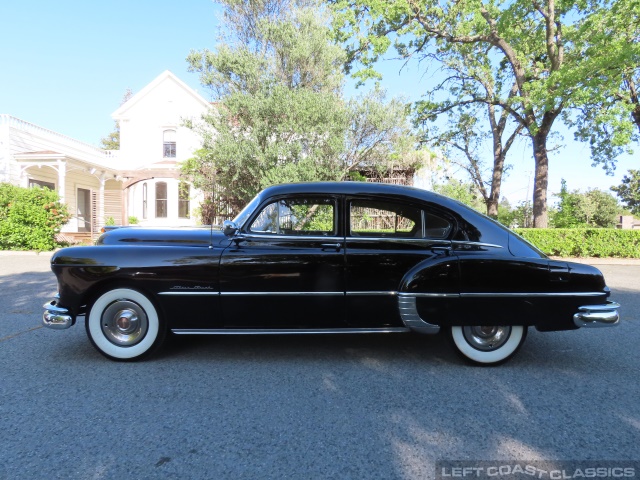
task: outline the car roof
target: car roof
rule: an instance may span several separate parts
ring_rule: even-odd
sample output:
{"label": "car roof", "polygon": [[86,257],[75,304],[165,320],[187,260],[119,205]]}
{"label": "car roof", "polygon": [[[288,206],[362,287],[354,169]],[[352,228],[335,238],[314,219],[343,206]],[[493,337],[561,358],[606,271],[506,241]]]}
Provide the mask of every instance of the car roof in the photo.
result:
{"label": "car roof", "polygon": [[431,191],[419,188],[401,185],[356,181],[343,181],[341,182],[307,182],[283,184],[268,187],[259,194],[262,199],[274,196],[303,193],[318,194],[363,195],[378,195],[399,196],[420,201],[432,202],[452,210],[461,215],[468,215],[470,211],[477,214],[474,210],[458,201]]}

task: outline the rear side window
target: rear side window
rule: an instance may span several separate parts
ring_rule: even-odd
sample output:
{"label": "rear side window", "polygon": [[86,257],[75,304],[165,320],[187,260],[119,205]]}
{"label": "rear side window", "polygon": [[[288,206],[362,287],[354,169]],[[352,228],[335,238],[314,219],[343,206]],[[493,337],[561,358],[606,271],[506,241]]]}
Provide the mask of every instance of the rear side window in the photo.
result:
{"label": "rear side window", "polygon": [[257,233],[281,235],[318,236],[328,236],[336,234],[335,201],[331,199],[317,198],[289,198],[273,202],[264,207],[251,224],[249,231]]}
{"label": "rear side window", "polygon": [[422,238],[422,213],[421,209],[398,203],[374,200],[351,200],[349,210],[349,219],[350,235],[355,236],[401,238]]}
{"label": "rear side window", "polygon": [[443,239],[447,238],[452,228],[452,223],[448,220],[431,212],[425,211],[425,237],[429,239]]}

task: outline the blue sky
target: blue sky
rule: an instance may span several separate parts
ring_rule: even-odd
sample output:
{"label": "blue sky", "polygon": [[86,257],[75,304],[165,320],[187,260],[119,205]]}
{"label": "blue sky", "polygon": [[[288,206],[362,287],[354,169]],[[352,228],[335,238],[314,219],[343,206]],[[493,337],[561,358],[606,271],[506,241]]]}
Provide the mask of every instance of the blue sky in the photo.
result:
{"label": "blue sky", "polygon": [[[219,9],[211,0],[157,1],[146,0],[70,1],[21,0],[0,2],[0,111],[97,146],[101,138],[113,130],[113,121],[110,116],[118,107],[127,87],[137,92],[165,70],[170,70],[207,99],[210,93],[199,85],[197,74],[188,72],[185,59],[191,49],[215,48]],[[565,133],[565,147],[551,154],[549,194],[560,191],[560,178],[565,178],[570,189],[607,188],[619,183],[622,176],[629,168],[640,168],[639,154],[621,159],[615,177],[607,177],[602,170],[590,166],[588,146],[571,141],[571,133]],[[391,61],[381,66],[384,77],[382,84],[392,95],[402,95],[416,101],[432,79],[416,65],[411,65],[399,72],[400,63]],[[513,152],[509,161],[515,166],[503,184],[503,193],[513,203],[525,198],[533,168],[530,146],[523,144]]]}

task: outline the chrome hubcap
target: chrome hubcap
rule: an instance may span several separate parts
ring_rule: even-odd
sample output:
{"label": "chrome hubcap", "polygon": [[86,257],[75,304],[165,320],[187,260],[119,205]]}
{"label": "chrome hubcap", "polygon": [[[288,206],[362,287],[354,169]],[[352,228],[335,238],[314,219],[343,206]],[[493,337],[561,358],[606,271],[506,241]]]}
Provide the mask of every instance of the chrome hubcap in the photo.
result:
{"label": "chrome hubcap", "polygon": [[139,304],[129,300],[117,300],[111,304],[104,310],[101,320],[101,328],[106,338],[113,344],[126,347],[134,345],[141,341],[148,331],[148,320],[145,312]]}
{"label": "chrome hubcap", "polygon": [[463,328],[463,334],[469,345],[478,350],[486,352],[496,350],[503,346],[508,341],[511,331],[511,326],[504,326],[500,327],[496,326],[467,326]]}

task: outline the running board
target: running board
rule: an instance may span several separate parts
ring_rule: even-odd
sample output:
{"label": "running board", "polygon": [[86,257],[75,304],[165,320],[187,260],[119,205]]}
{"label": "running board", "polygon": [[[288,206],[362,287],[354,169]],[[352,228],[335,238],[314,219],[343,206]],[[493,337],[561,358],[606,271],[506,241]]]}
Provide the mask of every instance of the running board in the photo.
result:
{"label": "running board", "polygon": [[343,328],[323,329],[319,328],[311,329],[171,329],[172,333],[179,335],[279,335],[295,335],[318,334],[361,334],[384,333],[406,333],[411,332],[411,329],[403,327],[390,327],[388,328]]}

